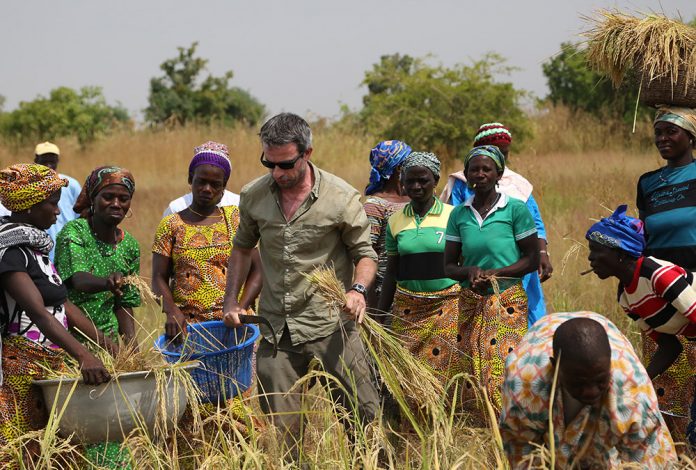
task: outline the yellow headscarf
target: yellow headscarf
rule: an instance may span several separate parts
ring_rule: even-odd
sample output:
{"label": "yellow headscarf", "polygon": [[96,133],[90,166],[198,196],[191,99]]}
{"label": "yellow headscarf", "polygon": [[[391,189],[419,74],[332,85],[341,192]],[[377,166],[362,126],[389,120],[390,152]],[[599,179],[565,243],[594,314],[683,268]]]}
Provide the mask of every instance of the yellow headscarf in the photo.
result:
{"label": "yellow headscarf", "polygon": [[0,171],[0,201],[10,212],[17,212],[25,210],[46,199],[59,189],[68,185],[68,180],[59,177],[58,173],[48,167],[37,164],[15,164]]}

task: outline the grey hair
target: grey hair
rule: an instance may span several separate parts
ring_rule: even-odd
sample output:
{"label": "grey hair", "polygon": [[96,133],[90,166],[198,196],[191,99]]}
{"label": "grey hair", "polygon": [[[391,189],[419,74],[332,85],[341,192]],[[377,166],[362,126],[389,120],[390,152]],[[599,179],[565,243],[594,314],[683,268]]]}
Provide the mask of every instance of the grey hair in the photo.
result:
{"label": "grey hair", "polygon": [[269,119],[261,128],[259,134],[261,141],[263,145],[272,147],[281,146],[291,143],[296,143],[299,152],[304,152],[312,147],[312,133],[308,123],[301,117],[292,113],[281,113]]}

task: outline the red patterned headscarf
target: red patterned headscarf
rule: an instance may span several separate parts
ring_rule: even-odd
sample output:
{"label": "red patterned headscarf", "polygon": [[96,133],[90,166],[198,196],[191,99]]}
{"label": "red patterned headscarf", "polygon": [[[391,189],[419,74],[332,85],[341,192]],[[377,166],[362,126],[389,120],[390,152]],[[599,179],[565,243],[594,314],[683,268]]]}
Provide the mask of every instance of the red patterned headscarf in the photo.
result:
{"label": "red patterned headscarf", "polygon": [[73,208],[76,213],[80,213],[81,217],[85,218],[90,215],[90,209],[96,196],[100,190],[109,185],[117,184],[126,187],[130,195],[134,194],[135,186],[135,181],[130,171],[124,168],[112,166],[104,166],[96,169],[88,176],[80,194]]}

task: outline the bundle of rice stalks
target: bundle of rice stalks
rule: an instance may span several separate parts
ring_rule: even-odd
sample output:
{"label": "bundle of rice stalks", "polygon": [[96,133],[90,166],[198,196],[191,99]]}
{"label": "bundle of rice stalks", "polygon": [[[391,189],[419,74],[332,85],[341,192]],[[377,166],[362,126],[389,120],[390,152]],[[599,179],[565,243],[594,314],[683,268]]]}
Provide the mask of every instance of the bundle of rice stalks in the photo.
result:
{"label": "bundle of rice stalks", "polygon": [[[591,66],[611,79],[612,83],[617,87],[632,73],[641,79],[641,87],[647,87],[655,80],[671,85],[672,95],[685,94],[696,84],[696,29],[676,20],[657,14],[650,14],[642,18],[638,18],[616,11],[600,10],[596,16],[585,18],[594,26],[584,34],[588,38],[587,57]],[[665,101],[661,104],[666,104],[672,101]]]}
{"label": "bundle of rice stalks", "polygon": [[[420,421],[411,410],[414,403],[420,411],[430,416],[443,410],[442,403],[444,395],[444,386],[428,365],[422,362],[404,348],[400,340],[378,322],[366,315],[360,329],[361,338],[379,371],[382,379],[418,433],[422,432],[419,425]],[[345,305],[346,300],[343,284],[338,280],[333,266],[316,267],[310,274],[303,274],[332,308]]]}
{"label": "bundle of rice stalks", "polygon": [[319,295],[323,297],[332,309],[341,308],[346,304],[345,289],[343,285],[337,276],[333,265],[317,266],[309,273],[301,273],[311,284],[317,288]]}
{"label": "bundle of rice stalks", "polygon": [[159,298],[151,289],[149,284],[146,279],[136,274],[126,276],[122,278],[123,282],[127,285],[131,285],[135,287],[139,290],[140,294],[142,300],[146,301],[155,302],[159,303]]}

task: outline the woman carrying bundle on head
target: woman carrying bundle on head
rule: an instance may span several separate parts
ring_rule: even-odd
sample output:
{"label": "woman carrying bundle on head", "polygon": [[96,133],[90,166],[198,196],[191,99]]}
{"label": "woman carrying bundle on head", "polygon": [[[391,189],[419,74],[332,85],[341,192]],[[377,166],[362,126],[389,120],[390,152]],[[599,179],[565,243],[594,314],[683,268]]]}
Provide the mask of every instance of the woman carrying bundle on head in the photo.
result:
{"label": "woman carrying bundle on head", "polygon": [[[474,195],[454,209],[447,224],[445,255],[445,275],[461,282],[462,290],[459,302],[459,326],[457,345],[461,352],[460,371],[470,375],[474,382],[484,388],[497,414],[501,408],[501,388],[506,357],[516,346],[527,330],[527,299],[521,280],[524,275],[537,269],[539,262],[539,247],[533,218],[523,202],[497,190],[497,184],[505,171],[505,157],[496,146],[480,146],[472,149],[464,160],[464,173]],[[476,392],[471,388],[464,388],[464,407],[475,411]]]}
{"label": "woman carrying bundle on head", "polygon": [[112,353],[119,349],[104,334],[69,301],[66,288],[48,256],[53,246],[53,241],[45,231],[56,221],[61,190],[69,183],[48,167],[35,164],[16,164],[0,171],[0,202],[12,213],[8,216],[0,218],[0,327],[2,372],[0,376],[0,447],[32,429],[39,429],[47,423],[41,393],[31,382],[44,377],[47,369],[61,370],[66,353],[78,360],[84,381],[88,384],[99,384],[110,380],[109,374],[102,363],[69,333],[68,329],[78,331]]}
{"label": "woman carrying bundle on head", "polygon": [[138,243],[130,233],[119,227],[129,212],[135,187],[134,177],[127,169],[112,166],[98,167],[89,175],[73,208],[81,217],[67,223],[57,236],[56,267],[66,283],[70,300],[88,315],[100,329],[114,339],[121,335],[127,343],[135,340],[135,324],[132,309],[140,305],[140,291],[134,286],[124,284],[124,277],[140,273],[140,251]]}
{"label": "woman carrying bundle on head", "polygon": [[444,267],[445,231],[453,207],[443,203],[433,195],[440,176],[440,162],[433,153],[412,152],[402,163],[401,180],[410,202],[389,218],[386,233],[387,266],[378,307],[380,311],[388,311],[393,301],[391,329],[402,339],[406,349],[432,367],[445,383],[451,376],[450,369],[457,360],[456,345],[459,286],[456,281],[445,276]]}
{"label": "woman carrying bundle on head", "polygon": [[[614,277],[619,280],[619,303],[624,311],[656,345],[652,354],[642,359],[648,362],[647,370],[649,377],[653,379],[666,371],[682,353],[683,349],[680,337],[690,341],[696,340],[696,279],[692,272],[670,262],[644,255],[645,243],[642,221],[626,215],[627,205],[622,205],[610,216],[592,225],[586,234],[590,250],[589,259],[592,269],[600,279]],[[691,396],[695,383],[692,369],[690,379],[683,387],[672,381],[670,393],[676,396]],[[690,444],[696,447],[696,402],[691,401],[691,420],[687,436]],[[684,435],[686,427],[675,432],[679,437]]]}
{"label": "woman carrying bundle on head", "polygon": [[375,281],[368,292],[367,304],[371,309],[376,307],[380,296],[387,265],[387,255],[385,249],[385,242],[387,230],[387,221],[392,214],[402,208],[409,200],[408,196],[403,193],[400,176],[402,163],[411,152],[411,147],[403,142],[396,140],[382,141],[370,151],[370,160],[371,169],[370,181],[365,190],[366,199],[363,206],[371,226],[371,243],[378,256],[378,265]]}
{"label": "woman carrying bundle on head", "polygon": [[[639,179],[637,187],[637,205],[640,218],[644,224],[646,244],[645,255],[673,263],[690,272],[696,271],[696,191],[696,165],[693,154],[696,138],[696,113],[695,109],[662,107],[657,111],[653,126],[656,148],[667,165],[644,174]],[[671,367],[653,381],[662,412],[666,412],[665,419],[676,440],[683,438],[681,432],[686,426],[690,406],[694,399],[692,379],[696,365],[696,345],[681,337],[684,352]],[[652,357],[655,351],[655,343],[643,335],[643,357]]]}
{"label": "woman carrying bundle on head", "polygon": [[[532,194],[533,187],[531,183],[521,175],[513,171],[508,167],[510,146],[512,142],[512,135],[508,128],[500,123],[487,123],[480,126],[475,136],[473,146],[492,145],[497,147],[505,158],[505,168],[502,176],[498,184],[499,191],[524,202],[529,210],[534,220],[537,232],[540,256],[539,269],[523,276],[523,286],[528,298],[528,326],[532,325],[540,318],[546,315],[546,306],[541,283],[547,280],[551,277],[553,270],[547,247],[547,239],[545,227],[538,205]],[[447,184],[440,197],[444,201],[456,206],[464,202],[472,196],[474,192],[467,184],[466,176],[462,170],[449,175]]]}

